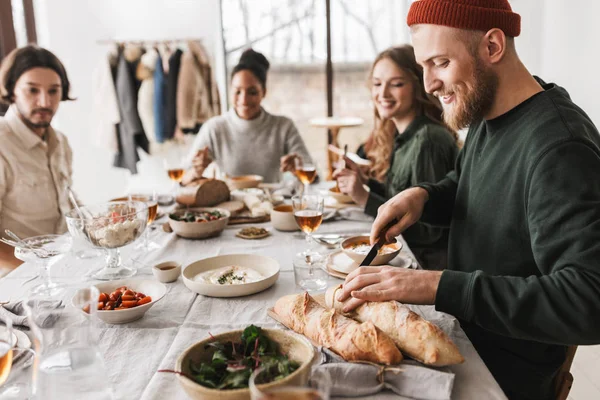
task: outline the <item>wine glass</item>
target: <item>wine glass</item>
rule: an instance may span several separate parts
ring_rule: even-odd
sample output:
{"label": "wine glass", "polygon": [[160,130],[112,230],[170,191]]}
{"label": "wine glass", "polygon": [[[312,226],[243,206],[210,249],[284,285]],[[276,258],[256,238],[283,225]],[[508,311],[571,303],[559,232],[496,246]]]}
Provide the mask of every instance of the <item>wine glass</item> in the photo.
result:
{"label": "wine glass", "polygon": [[184,164],[184,160],[179,151],[176,151],[176,155],[169,157],[163,159],[163,164],[166,171],[169,177],[173,182],[173,187],[172,191],[174,196],[176,197],[178,188],[180,184],[183,179],[185,172]]}
{"label": "wine glass", "polygon": [[307,195],[309,190],[309,186],[315,179],[317,174],[315,165],[310,163],[306,163],[299,157],[295,157],[295,172],[296,176],[304,186],[304,190],[303,194]]}
{"label": "wine glass", "polygon": [[44,296],[29,296],[23,303],[33,337],[33,342],[36,355],[34,379],[32,383],[34,394],[41,398],[52,400],[93,398],[105,400],[114,399],[114,393],[109,380],[105,364],[99,348],[99,334],[104,327],[102,322],[96,317],[99,291],[95,286],[80,288],[68,287],[61,298],[50,299]]}
{"label": "wine glass", "polygon": [[292,200],[294,215],[296,222],[300,228],[306,235],[306,240],[309,248],[301,254],[306,257],[319,258],[319,253],[310,250],[313,240],[312,235],[318,228],[322,222],[324,205],[324,197],[317,195],[306,195],[304,194],[300,196],[294,196]]}
{"label": "wine glass", "polygon": [[137,271],[133,268],[122,265],[119,249],[133,242],[139,238],[147,227],[149,210],[146,203],[138,201],[125,202],[119,201],[79,208],[84,216],[83,220],[73,209],[66,214],[67,225],[72,235],[85,238],[92,246],[107,250],[106,266],[101,270],[94,273],[92,277],[99,280],[108,280],[119,279],[133,276]]}
{"label": "wine glass", "polygon": [[148,207],[148,214],[147,227],[143,235],[143,240],[136,245],[134,249],[142,249],[146,252],[148,252],[159,249],[162,247],[157,243],[149,240],[150,229],[148,229],[154,221],[157,215],[158,207],[158,203],[156,191],[152,191],[154,192],[150,195],[135,195],[131,196],[131,200],[145,202]]}
{"label": "wine glass", "polygon": [[331,385],[331,378],[327,371],[314,369],[312,373],[310,380],[307,386],[300,386],[294,385],[269,388],[261,387],[265,383],[267,369],[263,367],[255,369],[249,379],[249,388],[251,400],[271,400],[275,399],[282,400],[329,400]]}
{"label": "wine glass", "polygon": [[63,255],[70,251],[72,243],[71,237],[67,235],[41,235],[24,239],[23,242],[28,246],[16,247],[14,253],[15,257],[24,262],[31,262],[41,267],[39,275],[43,283],[32,288],[32,292],[42,292],[50,297],[61,291],[57,284],[52,281],[49,274],[50,267]]}
{"label": "wine glass", "polygon": [[[28,352],[35,354],[33,350],[26,348],[17,347],[17,336],[13,333],[12,322],[10,319],[6,319],[5,326],[0,326],[0,399],[27,399],[31,396],[30,383],[31,377],[24,373],[30,368],[31,363],[27,361],[18,361],[21,356],[20,352]],[[16,367],[17,363],[20,366]]]}

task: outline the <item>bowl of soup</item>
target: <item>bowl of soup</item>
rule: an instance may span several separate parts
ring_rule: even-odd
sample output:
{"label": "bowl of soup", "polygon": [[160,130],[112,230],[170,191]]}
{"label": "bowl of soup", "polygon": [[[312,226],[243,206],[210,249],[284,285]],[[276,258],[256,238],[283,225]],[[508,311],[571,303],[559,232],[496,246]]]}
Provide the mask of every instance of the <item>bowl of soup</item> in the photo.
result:
{"label": "bowl of soup", "polygon": [[[355,236],[344,240],[341,244],[341,248],[344,253],[355,261],[360,264],[368,254],[372,247],[369,236]],[[370,265],[373,266],[388,264],[392,260],[399,254],[402,248],[402,243],[396,242],[397,243],[386,244],[379,249],[378,254],[371,263]]]}

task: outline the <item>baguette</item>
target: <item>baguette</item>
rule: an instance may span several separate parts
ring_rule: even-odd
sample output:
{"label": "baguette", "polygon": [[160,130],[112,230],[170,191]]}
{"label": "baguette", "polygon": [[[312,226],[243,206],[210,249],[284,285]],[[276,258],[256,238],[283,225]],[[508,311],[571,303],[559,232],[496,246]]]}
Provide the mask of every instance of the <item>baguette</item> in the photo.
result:
{"label": "baguette", "polygon": [[[416,314],[404,305],[395,301],[386,301],[384,302],[366,302],[351,313],[344,315],[362,322],[371,322],[389,336],[404,354],[427,365],[442,366],[464,363],[463,357],[454,343],[440,328]],[[344,304],[336,299],[337,292],[342,286],[328,288],[325,298],[327,306],[342,312]]]}
{"label": "baguette", "polygon": [[374,326],[371,322],[359,323],[336,312],[332,309],[326,309],[306,293],[284,296],[276,302],[274,310],[284,324],[296,332],[304,335],[317,343],[334,351],[347,361],[368,361],[381,364],[391,365],[401,363],[402,355],[394,343],[389,337]]}

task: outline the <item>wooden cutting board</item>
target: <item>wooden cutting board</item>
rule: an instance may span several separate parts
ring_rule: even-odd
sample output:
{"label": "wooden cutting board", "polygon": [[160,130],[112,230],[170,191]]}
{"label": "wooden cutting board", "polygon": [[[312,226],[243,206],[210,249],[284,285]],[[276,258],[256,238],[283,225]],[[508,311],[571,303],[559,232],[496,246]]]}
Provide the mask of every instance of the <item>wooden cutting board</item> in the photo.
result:
{"label": "wooden cutting board", "polygon": [[259,217],[253,217],[246,215],[240,214],[242,215],[231,216],[229,219],[228,225],[246,224],[251,223],[260,223],[269,222],[270,220],[270,215],[267,215]]}

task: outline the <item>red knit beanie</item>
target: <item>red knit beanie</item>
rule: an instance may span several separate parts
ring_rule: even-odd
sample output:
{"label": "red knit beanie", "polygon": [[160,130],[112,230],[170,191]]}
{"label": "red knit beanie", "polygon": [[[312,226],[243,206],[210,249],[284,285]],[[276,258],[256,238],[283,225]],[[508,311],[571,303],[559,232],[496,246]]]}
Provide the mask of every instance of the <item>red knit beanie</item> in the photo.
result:
{"label": "red knit beanie", "polygon": [[441,25],[463,29],[487,31],[493,28],[501,29],[508,37],[517,37],[520,33],[520,15],[512,11],[508,0],[417,0],[412,3],[407,18],[408,27],[417,24],[428,24]]}

